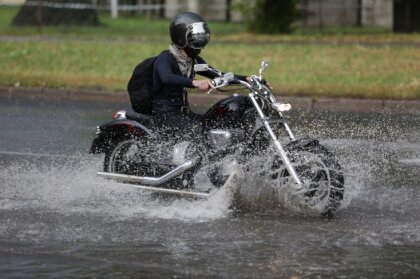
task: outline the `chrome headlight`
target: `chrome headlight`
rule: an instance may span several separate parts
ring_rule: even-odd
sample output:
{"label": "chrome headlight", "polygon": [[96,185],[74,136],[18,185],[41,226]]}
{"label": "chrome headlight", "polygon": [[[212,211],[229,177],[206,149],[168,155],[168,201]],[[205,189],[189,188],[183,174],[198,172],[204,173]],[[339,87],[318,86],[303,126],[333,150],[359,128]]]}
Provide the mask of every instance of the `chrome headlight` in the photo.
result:
{"label": "chrome headlight", "polygon": [[272,108],[277,111],[280,112],[289,111],[291,109],[291,105],[288,103],[283,103],[275,102],[271,104]]}

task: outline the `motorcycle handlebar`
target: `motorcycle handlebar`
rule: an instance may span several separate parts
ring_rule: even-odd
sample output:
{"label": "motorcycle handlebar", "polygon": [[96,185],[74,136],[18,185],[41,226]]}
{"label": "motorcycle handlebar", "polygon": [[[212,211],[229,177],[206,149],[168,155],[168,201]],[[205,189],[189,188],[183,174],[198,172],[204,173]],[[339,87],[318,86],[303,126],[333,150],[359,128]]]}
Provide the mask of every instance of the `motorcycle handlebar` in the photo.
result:
{"label": "motorcycle handlebar", "polygon": [[209,94],[214,90],[231,84],[234,83],[242,85],[247,88],[251,90],[253,90],[254,85],[253,87],[252,83],[260,84],[264,86],[268,84],[267,83],[265,79],[260,80],[258,77],[254,76],[251,77],[251,81],[246,81],[236,78],[234,74],[230,72],[225,74],[224,74],[210,81],[212,82],[213,88],[212,88],[206,93]]}
{"label": "motorcycle handlebar", "polygon": [[211,81],[212,85],[215,87],[217,87],[223,85],[223,80],[220,78],[216,78],[212,80]]}

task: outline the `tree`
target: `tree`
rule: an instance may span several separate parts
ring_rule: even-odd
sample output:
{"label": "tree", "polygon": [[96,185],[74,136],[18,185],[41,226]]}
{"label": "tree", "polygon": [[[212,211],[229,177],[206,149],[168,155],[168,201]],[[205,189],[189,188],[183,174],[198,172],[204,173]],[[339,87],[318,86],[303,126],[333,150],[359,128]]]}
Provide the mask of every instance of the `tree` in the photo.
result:
{"label": "tree", "polygon": [[296,0],[242,0],[242,4],[240,8],[248,24],[248,30],[253,32],[273,34],[274,33],[291,33],[291,25],[295,19],[296,15]]}
{"label": "tree", "polygon": [[42,0],[27,0],[21,7],[11,24],[19,26],[26,25],[39,25],[37,26],[50,25],[99,25],[99,20],[92,0],[50,0],[46,1]]}

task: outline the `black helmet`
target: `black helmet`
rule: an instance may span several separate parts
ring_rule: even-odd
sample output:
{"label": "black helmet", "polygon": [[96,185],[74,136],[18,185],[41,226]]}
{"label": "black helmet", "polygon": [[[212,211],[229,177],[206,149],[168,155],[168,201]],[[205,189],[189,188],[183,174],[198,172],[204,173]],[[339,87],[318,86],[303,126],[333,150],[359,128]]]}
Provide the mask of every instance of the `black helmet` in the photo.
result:
{"label": "black helmet", "polygon": [[210,32],[205,21],[200,15],[190,12],[184,12],[175,16],[172,21],[170,25],[170,34],[172,42],[179,47],[182,48],[202,49],[206,46],[210,39]]}

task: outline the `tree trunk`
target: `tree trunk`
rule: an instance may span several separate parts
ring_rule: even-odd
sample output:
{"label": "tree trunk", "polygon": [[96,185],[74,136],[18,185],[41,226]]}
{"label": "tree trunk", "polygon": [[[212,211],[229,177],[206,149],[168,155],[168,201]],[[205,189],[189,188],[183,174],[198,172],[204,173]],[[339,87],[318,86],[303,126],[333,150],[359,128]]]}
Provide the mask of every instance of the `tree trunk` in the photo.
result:
{"label": "tree trunk", "polygon": [[[95,8],[95,6],[92,0],[27,0],[21,7],[17,14],[14,18],[12,22],[13,25],[21,26],[26,25],[36,25],[40,26],[47,25],[91,25],[95,26],[99,25],[99,20]],[[75,5],[69,5],[71,4],[77,4]]]}
{"label": "tree trunk", "polygon": [[231,0],[226,0],[226,5],[225,16],[225,20],[226,22],[230,22],[231,20],[231,11],[232,5]]}

